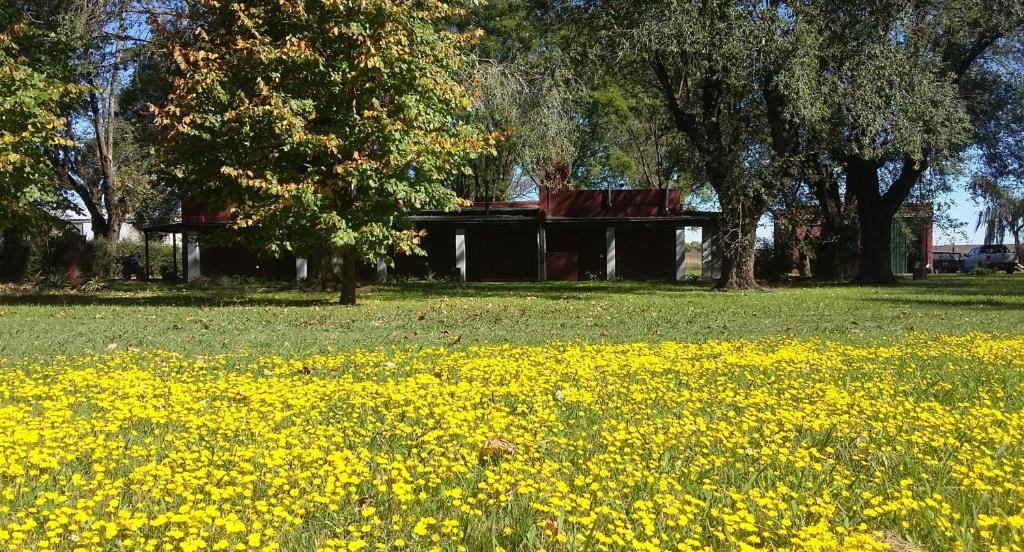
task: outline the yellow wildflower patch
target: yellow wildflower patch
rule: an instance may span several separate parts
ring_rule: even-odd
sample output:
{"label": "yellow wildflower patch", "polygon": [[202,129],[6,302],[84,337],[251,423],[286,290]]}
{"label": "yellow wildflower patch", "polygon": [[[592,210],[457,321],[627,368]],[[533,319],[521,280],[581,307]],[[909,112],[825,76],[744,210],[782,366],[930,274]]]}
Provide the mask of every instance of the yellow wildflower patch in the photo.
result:
{"label": "yellow wildflower patch", "polygon": [[1021,550],[1024,537],[1024,339],[973,335],[936,338],[912,336],[903,343],[860,346],[789,340],[609,345],[565,345],[353,353],[297,359],[246,357],[187,358],[166,352],[127,352],[103,356],[0,363],[0,550],[552,550]]}

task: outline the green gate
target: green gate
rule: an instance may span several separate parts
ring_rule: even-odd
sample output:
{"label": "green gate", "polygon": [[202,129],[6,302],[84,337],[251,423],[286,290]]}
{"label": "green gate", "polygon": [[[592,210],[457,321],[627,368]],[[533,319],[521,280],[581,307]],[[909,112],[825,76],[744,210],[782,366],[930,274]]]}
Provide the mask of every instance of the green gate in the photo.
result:
{"label": "green gate", "polygon": [[907,231],[906,227],[900,218],[894,218],[891,227],[890,236],[891,268],[893,274],[908,273],[909,271],[907,262],[908,254],[908,248]]}

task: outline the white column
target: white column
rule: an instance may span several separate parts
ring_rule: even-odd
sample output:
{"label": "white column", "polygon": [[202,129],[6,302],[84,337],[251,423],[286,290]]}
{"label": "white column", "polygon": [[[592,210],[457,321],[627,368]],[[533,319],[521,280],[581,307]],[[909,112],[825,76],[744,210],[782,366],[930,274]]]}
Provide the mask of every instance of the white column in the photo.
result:
{"label": "white column", "polygon": [[307,279],[308,275],[308,266],[307,259],[303,258],[296,258],[295,262],[296,266],[296,280],[301,281]]}
{"label": "white column", "polygon": [[537,236],[537,247],[538,269],[538,281],[546,281],[546,231],[543,225],[538,225]]}
{"label": "white column", "polygon": [[188,281],[192,281],[197,279],[201,276],[200,255],[200,248],[197,234],[189,234],[187,240],[186,249],[187,247],[187,264],[188,272],[186,276]]}
{"label": "white column", "polygon": [[611,280],[615,279],[617,275],[616,266],[616,255],[615,232],[615,228],[611,227],[606,228],[606,276],[607,280]]}
{"label": "white column", "polygon": [[685,255],[686,251],[685,232],[685,227],[677,227],[675,230],[675,255],[676,267],[675,275],[676,281],[683,281],[685,278]]}
{"label": "white column", "polygon": [[465,282],[467,277],[466,268],[467,261],[466,250],[466,237],[464,228],[457,228],[455,232],[455,247],[456,251],[455,260],[456,266],[459,271],[459,282]]}
{"label": "white column", "polygon": [[388,267],[386,262],[383,258],[378,258],[376,264],[377,278],[379,282],[386,282],[388,278]]}

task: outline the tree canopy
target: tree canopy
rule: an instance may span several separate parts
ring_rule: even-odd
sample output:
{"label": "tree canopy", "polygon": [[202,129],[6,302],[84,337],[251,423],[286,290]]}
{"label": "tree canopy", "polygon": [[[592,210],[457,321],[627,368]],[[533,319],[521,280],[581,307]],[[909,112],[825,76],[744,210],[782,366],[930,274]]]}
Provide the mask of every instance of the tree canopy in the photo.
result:
{"label": "tree canopy", "polygon": [[182,76],[176,78],[167,106],[158,109],[157,122],[165,129],[172,171],[192,200],[234,205],[233,225],[263,243],[305,253],[324,246],[345,256],[343,303],[355,302],[354,262],[388,258],[395,252],[417,252],[419,235],[408,222],[408,213],[423,209],[451,210],[458,206],[458,196],[444,185],[473,156],[493,148],[491,137],[460,121],[473,102],[463,80],[475,36],[453,30],[446,22],[461,13],[459,2],[352,0],[325,3],[305,0],[232,3],[197,1],[191,11],[196,40],[174,51]]}
{"label": "tree canopy", "polygon": [[80,87],[61,78],[61,65],[49,56],[39,54],[51,44],[58,43],[61,38],[33,26],[13,2],[5,1],[0,8],[0,90],[4,91],[0,99],[0,220],[8,222],[33,218],[41,213],[36,208],[43,202],[55,199],[57,194],[54,171],[46,154],[49,148],[65,146],[68,142],[62,132],[67,122],[64,116],[64,107],[71,97],[81,92]]}

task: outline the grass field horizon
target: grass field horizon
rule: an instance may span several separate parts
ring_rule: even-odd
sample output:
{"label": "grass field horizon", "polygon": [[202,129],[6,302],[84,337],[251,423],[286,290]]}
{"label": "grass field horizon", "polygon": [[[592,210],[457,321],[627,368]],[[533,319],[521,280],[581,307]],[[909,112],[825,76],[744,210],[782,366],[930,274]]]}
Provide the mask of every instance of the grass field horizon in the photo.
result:
{"label": "grass field horizon", "polygon": [[17,292],[10,288],[0,291],[0,357],[79,355],[129,348],[205,355],[243,350],[278,355],[306,355],[354,349],[387,349],[393,347],[453,347],[494,344],[537,345],[549,342],[612,343],[677,341],[686,342],[779,336],[812,337],[846,343],[899,338],[913,332],[959,335],[976,331],[999,334],[1017,333],[1024,322],[1024,278],[1018,275],[958,276],[935,275],[922,282],[905,281],[889,288],[830,284],[783,285],[763,292],[727,293],[713,291],[708,283],[621,282],[452,284],[442,283],[373,284],[362,289],[357,307],[339,307],[333,292],[309,292],[258,285],[199,288],[114,282],[108,290],[93,294],[62,291]]}

